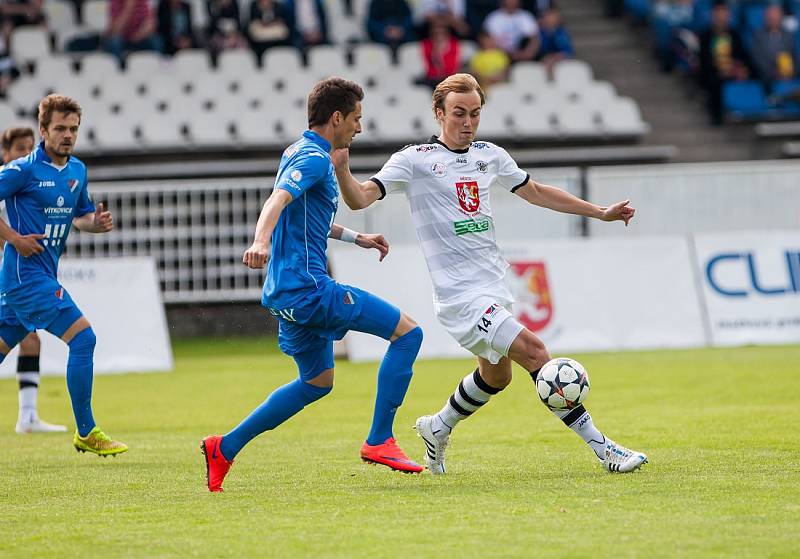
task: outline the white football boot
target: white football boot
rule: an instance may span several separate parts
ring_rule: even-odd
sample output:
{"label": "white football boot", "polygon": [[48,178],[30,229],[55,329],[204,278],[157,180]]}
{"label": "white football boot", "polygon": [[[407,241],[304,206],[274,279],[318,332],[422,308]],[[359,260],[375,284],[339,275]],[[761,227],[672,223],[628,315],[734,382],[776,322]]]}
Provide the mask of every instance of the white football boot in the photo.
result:
{"label": "white football boot", "polygon": [[17,434],[40,433],[47,433],[66,432],[67,430],[66,426],[47,423],[39,418],[36,414],[28,415],[28,418],[20,418],[16,424],[15,430]]}
{"label": "white football boot", "polygon": [[442,438],[437,437],[432,428],[433,416],[427,415],[417,418],[414,428],[425,443],[426,447],[425,462],[431,474],[438,475],[445,474],[445,451],[449,442],[449,435]]}
{"label": "white football boot", "polygon": [[647,463],[647,456],[640,452],[634,451],[617,444],[613,441],[606,438],[605,457],[601,462],[603,467],[610,472],[619,473],[624,473],[631,472],[640,468],[643,464]]}

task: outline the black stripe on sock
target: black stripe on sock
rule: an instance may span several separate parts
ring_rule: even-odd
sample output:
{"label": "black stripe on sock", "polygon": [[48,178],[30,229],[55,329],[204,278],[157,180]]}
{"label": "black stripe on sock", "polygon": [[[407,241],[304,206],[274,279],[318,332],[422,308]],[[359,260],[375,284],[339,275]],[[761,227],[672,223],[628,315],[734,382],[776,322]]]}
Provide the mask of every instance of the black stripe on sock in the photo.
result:
{"label": "black stripe on sock", "polygon": [[38,384],[37,382],[25,381],[19,381],[19,389],[21,390],[25,388],[38,388]]}
{"label": "black stripe on sock", "polygon": [[17,365],[17,372],[39,372],[39,356],[18,356]]}
{"label": "black stripe on sock", "polygon": [[562,418],[562,420],[568,427],[575,423],[586,411],[585,407],[582,404],[570,411],[567,415]]}
{"label": "black stripe on sock", "polygon": [[533,382],[536,382],[538,375],[541,370],[541,366],[540,368],[530,372],[529,373]]}
{"label": "black stripe on sock", "polygon": [[454,395],[451,395],[449,399],[449,403],[452,408],[460,415],[465,416],[470,416],[473,412],[465,410],[462,406],[461,407],[455,399]]}
{"label": "black stripe on sock", "polygon": [[476,369],[473,374],[473,379],[478,388],[491,395],[495,395],[502,390],[497,388],[492,387],[485,382],[480,375],[479,371],[480,370]]}
{"label": "black stripe on sock", "polygon": [[477,400],[468,395],[463,385],[463,381],[458,384],[457,390],[460,396],[469,404],[477,407],[481,406],[485,403]]}

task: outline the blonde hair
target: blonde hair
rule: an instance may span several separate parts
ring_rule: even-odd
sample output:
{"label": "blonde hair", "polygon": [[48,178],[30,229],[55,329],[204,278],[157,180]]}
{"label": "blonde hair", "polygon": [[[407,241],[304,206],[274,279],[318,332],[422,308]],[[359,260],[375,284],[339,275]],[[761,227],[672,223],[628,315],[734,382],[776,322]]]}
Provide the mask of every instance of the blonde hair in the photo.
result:
{"label": "blonde hair", "polygon": [[81,107],[77,101],[69,97],[56,94],[50,94],[42,99],[39,104],[38,111],[38,118],[40,126],[46,130],[52,121],[53,112],[74,113],[78,115],[80,123],[82,112]]}
{"label": "blonde hair", "polygon": [[477,91],[480,97],[482,107],[485,103],[485,94],[477,80],[472,75],[464,73],[460,73],[451,75],[437,85],[433,93],[432,102],[432,109],[435,115],[438,119],[437,109],[444,111],[445,101],[447,94],[451,93],[468,93],[473,91]]}

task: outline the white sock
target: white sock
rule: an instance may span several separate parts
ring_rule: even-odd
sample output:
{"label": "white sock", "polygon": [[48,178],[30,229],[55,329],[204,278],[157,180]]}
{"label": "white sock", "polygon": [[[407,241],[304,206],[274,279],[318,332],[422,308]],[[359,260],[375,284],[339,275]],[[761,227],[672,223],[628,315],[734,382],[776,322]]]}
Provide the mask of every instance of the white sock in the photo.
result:
{"label": "white sock", "polygon": [[482,378],[477,368],[473,373],[468,374],[459,384],[442,409],[433,417],[432,430],[437,437],[442,438],[448,436],[458,422],[470,416],[487,402],[494,395],[501,390],[488,385]]}
{"label": "white sock", "polygon": [[29,423],[38,418],[37,409],[39,372],[17,372],[17,378],[19,385],[19,414],[18,418],[21,423]]}
{"label": "white sock", "polygon": [[572,410],[550,410],[590,446],[600,460],[604,460],[605,456],[605,449],[607,440],[603,434],[594,426],[591,416],[582,405]]}

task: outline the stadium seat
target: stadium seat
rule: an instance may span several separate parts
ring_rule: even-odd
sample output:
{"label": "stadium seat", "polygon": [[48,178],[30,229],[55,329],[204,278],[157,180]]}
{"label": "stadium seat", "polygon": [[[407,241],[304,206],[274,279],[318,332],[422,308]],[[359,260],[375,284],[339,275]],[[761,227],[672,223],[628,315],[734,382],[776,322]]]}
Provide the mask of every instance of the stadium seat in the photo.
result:
{"label": "stadium seat", "polygon": [[521,83],[512,83],[498,84],[491,87],[486,93],[487,103],[498,104],[509,106],[517,106],[523,103],[524,90],[528,87]]}
{"label": "stadium seat", "polygon": [[139,142],[135,136],[135,120],[127,115],[111,116],[107,115],[102,118],[97,118],[89,120],[86,124],[88,129],[92,136],[95,148],[102,151],[128,151],[140,148]]}
{"label": "stadium seat", "polygon": [[276,147],[285,145],[284,141],[277,136],[276,129],[276,124],[275,119],[261,111],[243,111],[238,112],[235,116],[235,124],[236,136],[239,143],[245,146]]}
{"label": "stadium seat", "polygon": [[12,82],[9,86],[6,96],[7,100],[18,112],[20,111],[33,116],[36,112],[38,104],[42,97],[52,91],[49,87],[38,78],[29,76],[22,76]]}
{"label": "stadium seat", "polygon": [[580,104],[595,111],[600,111],[618,99],[618,95],[613,85],[605,81],[597,81],[589,83],[578,95]]}
{"label": "stadium seat", "polygon": [[5,102],[0,101],[0,123],[5,127],[8,123],[13,121],[17,119],[17,114],[16,109],[12,106]]}
{"label": "stadium seat", "polygon": [[770,109],[762,83],[754,80],[752,81],[730,82],[724,84],[723,89],[723,106],[728,113],[735,118],[758,118],[764,116]]}
{"label": "stadium seat", "polygon": [[328,45],[323,45],[312,48],[308,53],[308,63],[307,72],[317,79],[323,78],[344,73],[347,69],[345,54],[344,50],[338,46]]}
{"label": "stadium seat", "polygon": [[91,52],[83,56],[80,60],[80,73],[83,78],[95,78],[99,76],[103,79],[120,74],[120,67],[117,58],[110,54],[101,51]]}
{"label": "stadium seat", "polygon": [[49,0],[44,3],[43,8],[48,28],[56,35],[56,45],[58,51],[63,51],[66,41],[75,31],[77,27],[75,16],[74,5],[72,2],[64,0]]}
{"label": "stadium seat", "polygon": [[296,71],[302,71],[302,56],[296,47],[274,47],[267,50],[264,55],[262,61],[262,65],[266,72],[271,74],[288,73],[292,73]]}
{"label": "stadium seat", "polygon": [[272,77],[265,73],[254,73],[240,76],[239,82],[235,82],[235,95],[242,99],[243,103],[249,105],[253,103],[260,104],[266,99],[275,95],[276,87]]}
{"label": "stadium seat", "polygon": [[397,69],[403,74],[410,77],[415,77],[421,75],[424,67],[422,51],[420,42],[410,42],[402,45],[398,48],[397,55]]}
{"label": "stadium seat", "polygon": [[109,21],[109,2],[106,0],[88,0],[82,3],[81,11],[83,26],[86,31],[98,33],[102,33],[107,30]]}
{"label": "stadium seat", "polygon": [[148,80],[142,82],[143,91],[143,95],[154,101],[155,103],[164,102],[168,103],[173,102],[180,102],[181,98],[185,95],[186,82],[176,77],[165,74],[158,74],[153,76]]}
{"label": "stadium seat", "polygon": [[558,132],[554,124],[553,112],[551,108],[545,106],[533,104],[525,104],[518,107],[514,115],[514,127],[517,137],[529,139],[536,139],[553,138],[557,136]]}
{"label": "stadium seat", "polygon": [[332,14],[328,13],[328,33],[330,41],[336,44],[349,44],[361,42],[365,39],[364,27],[361,21],[347,16],[343,14]]}
{"label": "stadium seat", "polygon": [[308,125],[307,112],[303,109],[294,109],[285,111],[278,116],[276,120],[276,130],[277,138],[287,145],[299,138],[303,131],[307,129]]}
{"label": "stadium seat", "polygon": [[157,52],[149,51],[139,51],[129,54],[125,62],[125,73],[131,77],[146,79],[163,71],[167,65],[163,56]]}
{"label": "stadium seat", "polygon": [[535,62],[519,62],[510,67],[509,82],[516,84],[521,85],[530,90],[544,85],[548,82],[546,70],[543,64]]}
{"label": "stadium seat", "polygon": [[559,89],[573,91],[591,82],[593,79],[591,67],[585,62],[580,60],[568,59],[570,60],[564,60],[555,65],[553,73],[554,83]]}
{"label": "stadium seat", "polygon": [[72,77],[66,77],[58,80],[54,88],[55,92],[72,98],[80,103],[85,102],[86,98],[96,97],[95,93],[92,89],[91,84],[77,76]]}
{"label": "stadium seat", "polygon": [[209,52],[205,49],[181,49],[172,58],[169,73],[177,75],[183,78],[208,74],[212,72],[211,62]]}
{"label": "stadium seat", "polygon": [[197,146],[226,146],[232,144],[231,131],[233,118],[228,115],[217,112],[200,111],[189,120],[188,128],[190,141]]}
{"label": "stadium seat", "polygon": [[491,104],[487,103],[481,112],[481,118],[479,131],[481,137],[492,140],[500,140],[512,138],[514,135],[512,115],[517,109],[517,107],[511,107],[500,104]]}
{"label": "stadium seat", "polygon": [[145,147],[156,149],[186,147],[186,142],[183,130],[185,123],[182,119],[167,113],[151,113],[144,118],[141,122],[140,128],[141,134],[141,141]]}
{"label": "stadium seat", "polygon": [[352,51],[353,63],[354,68],[358,71],[364,71],[377,72],[384,71],[392,67],[392,59],[391,52],[388,46],[374,43],[365,43],[354,47]]}
{"label": "stadium seat", "polygon": [[594,112],[578,104],[565,104],[560,105],[559,111],[556,114],[557,126],[561,135],[569,137],[579,137],[600,135],[600,131]]}
{"label": "stadium seat", "polygon": [[642,118],[639,108],[635,101],[629,97],[619,97],[604,107],[601,113],[602,121],[602,129],[606,134],[617,135],[630,135],[639,136],[647,133],[650,127]]}
{"label": "stadium seat", "polygon": [[250,49],[233,49],[227,50],[220,53],[217,59],[217,71],[219,74],[233,78],[238,78],[243,75],[250,74],[258,72],[257,61],[255,54]]}
{"label": "stadium seat", "polygon": [[34,72],[38,79],[50,82],[54,82],[70,77],[74,74],[73,66],[73,62],[71,58],[64,56],[55,55],[36,60]]}
{"label": "stadium seat", "polygon": [[10,51],[15,61],[19,64],[26,64],[49,56],[51,50],[49,33],[45,27],[30,25],[26,25],[15,28],[11,34]]}
{"label": "stadium seat", "polygon": [[785,100],[776,104],[776,107],[782,111],[793,115],[800,111],[800,100],[798,100],[798,93],[800,93],[800,80],[782,80],[774,82],[772,93],[777,96],[784,96]]}

